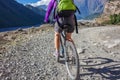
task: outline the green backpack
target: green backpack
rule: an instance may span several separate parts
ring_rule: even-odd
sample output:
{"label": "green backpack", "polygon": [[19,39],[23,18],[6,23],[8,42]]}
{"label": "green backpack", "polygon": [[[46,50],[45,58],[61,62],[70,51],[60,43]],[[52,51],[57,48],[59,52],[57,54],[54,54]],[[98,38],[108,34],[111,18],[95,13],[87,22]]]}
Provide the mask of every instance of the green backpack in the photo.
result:
{"label": "green backpack", "polygon": [[74,4],[73,0],[59,0],[61,1],[56,1],[58,2],[57,7],[57,12],[58,16],[63,17],[68,17],[75,13],[77,9],[76,5]]}
{"label": "green backpack", "polygon": [[69,10],[74,10],[75,11],[76,10],[75,3],[74,5],[73,0],[60,0],[60,2],[59,2],[57,7],[58,9],[58,11]]}
{"label": "green backpack", "polygon": [[75,16],[76,9],[80,15],[80,10],[78,8],[74,3],[73,0],[59,0],[61,1],[56,0],[57,2],[57,8],[54,9],[54,19],[56,16],[58,25],[62,27],[62,26],[59,21],[58,19],[58,15],[60,17],[68,17],[72,15],[74,15],[75,20],[76,32],[77,33],[78,33],[78,29],[77,25],[78,27],[76,15]]}

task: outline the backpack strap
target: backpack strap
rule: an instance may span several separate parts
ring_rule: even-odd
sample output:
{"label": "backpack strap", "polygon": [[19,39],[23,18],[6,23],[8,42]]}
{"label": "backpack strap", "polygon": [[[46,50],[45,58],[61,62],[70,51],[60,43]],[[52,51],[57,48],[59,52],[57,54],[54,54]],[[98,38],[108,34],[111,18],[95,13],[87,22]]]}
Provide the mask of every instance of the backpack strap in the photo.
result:
{"label": "backpack strap", "polygon": [[53,16],[55,20],[56,18],[56,8],[54,8],[53,12]]}
{"label": "backpack strap", "polygon": [[64,24],[61,24],[59,21],[59,16],[57,14],[56,19],[57,23],[60,28],[63,29]]}
{"label": "backpack strap", "polygon": [[73,1],[74,6],[75,5],[76,9],[77,10],[80,15],[81,13],[79,9],[75,4],[74,1],[74,0]]}
{"label": "backpack strap", "polygon": [[76,30],[77,35],[78,33],[78,27],[77,18],[75,14],[74,13],[75,22]]}
{"label": "backpack strap", "polygon": [[75,5],[76,8],[79,14],[81,14],[81,13],[78,7]]}

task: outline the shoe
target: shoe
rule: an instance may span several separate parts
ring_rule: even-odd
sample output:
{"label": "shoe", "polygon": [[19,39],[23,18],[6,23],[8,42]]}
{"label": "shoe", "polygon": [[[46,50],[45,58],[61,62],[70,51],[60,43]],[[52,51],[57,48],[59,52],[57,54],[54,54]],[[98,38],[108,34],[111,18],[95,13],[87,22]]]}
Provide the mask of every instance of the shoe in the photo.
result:
{"label": "shoe", "polygon": [[59,59],[60,55],[58,51],[54,51],[56,52],[53,54],[56,58],[56,61],[59,62]]}

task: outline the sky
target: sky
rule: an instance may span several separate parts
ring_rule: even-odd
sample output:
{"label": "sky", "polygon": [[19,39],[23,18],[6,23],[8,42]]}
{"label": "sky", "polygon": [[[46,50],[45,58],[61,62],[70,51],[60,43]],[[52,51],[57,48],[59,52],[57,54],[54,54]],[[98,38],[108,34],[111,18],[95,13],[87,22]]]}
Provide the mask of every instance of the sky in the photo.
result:
{"label": "sky", "polygon": [[50,0],[15,0],[18,2],[24,4],[30,4],[34,6],[43,5],[48,5],[48,4]]}

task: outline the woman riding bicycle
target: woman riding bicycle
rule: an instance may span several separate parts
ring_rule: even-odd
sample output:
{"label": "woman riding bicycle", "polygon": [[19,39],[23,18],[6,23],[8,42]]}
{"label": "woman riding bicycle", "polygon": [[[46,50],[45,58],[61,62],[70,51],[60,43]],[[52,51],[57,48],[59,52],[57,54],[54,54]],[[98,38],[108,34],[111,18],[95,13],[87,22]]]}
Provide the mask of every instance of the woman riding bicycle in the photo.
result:
{"label": "woman riding bicycle", "polygon": [[[61,55],[59,53],[60,41],[60,34],[62,31],[63,30],[60,25],[65,25],[63,24],[67,25],[67,32],[66,36],[67,40],[73,41],[71,37],[71,36],[74,31],[75,22],[74,13],[72,14],[68,17],[61,17],[57,15],[56,17],[55,15],[55,20],[56,20],[54,29],[55,31],[54,43],[55,45],[55,51],[54,55],[57,57]],[[48,7],[45,18],[44,22],[48,23],[49,22],[49,18],[50,14],[54,8],[55,10],[57,5],[57,4],[56,0],[51,0],[48,6]]]}

